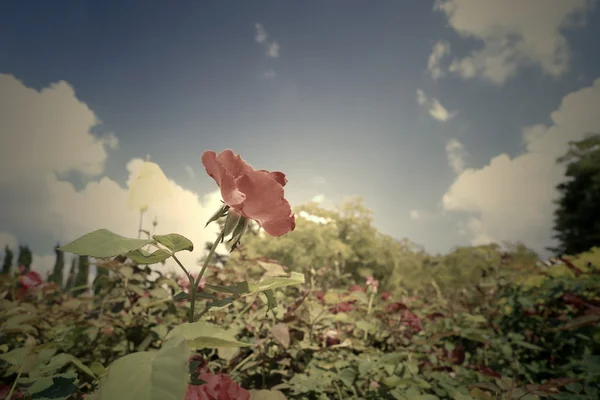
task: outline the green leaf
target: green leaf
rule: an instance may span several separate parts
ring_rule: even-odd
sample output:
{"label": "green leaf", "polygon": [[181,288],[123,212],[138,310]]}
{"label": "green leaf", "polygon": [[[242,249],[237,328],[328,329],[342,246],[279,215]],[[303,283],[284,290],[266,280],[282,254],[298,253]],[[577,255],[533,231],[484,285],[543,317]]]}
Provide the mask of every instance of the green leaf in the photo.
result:
{"label": "green leaf", "polygon": [[354,369],[350,368],[345,368],[339,372],[339,378],[348,388],[352,388],[355,380],[357,376],[357,372]]}
{"label": "green leaf", "polygon": [[193,244],[190,240],[185,237],[181,235],[176,233],[164,235],[154,235],[152,238],[162,245],[166,247],[174,253],[186,250],[191,252],[194,248]]}
{"label": "green leaf", "polygon": [[188,294],[187,293],[182,291],[174,296],[173,299],[174,301],[178,301],[185,300],[188,298]]}
{"label": "green leaf", "polygon": [[360,320],[356,322],[356,327],[360,329],[369,333],[370,333],[374,332],[375,328],[376,327],[372,324],[368,322],[363,320]]}
{"label": "green leaf", "polygon": [[127,257],[136,263],[144,265],[153,264],[159,263],[167,259],[172,256],[169,252],[163,249],[156,250],[152,253],[150,253],[145,250],[141,249],[136,249],[138,250],[131,251],[126,254]]}
{"label": "green leaf", "polygon": [[96,379],[96,375],[86,366],[77,358],[69,354],[65,353],[61,353],[56,355],[52,358],[48,364],[40,368],[40,372],[43,374],[48,375],[58,370],[68,363],[72,363],[84,372],[94,379]]}
{"label": "green leaf", "polygon": [[267,312],[273,310],[277,307],[277,302],[275,298],[274,293],[272,290],[267,290],[263,292],[265,295],[267,299],[267,303],[268,309],[267,307]]}
{"label": "green leaf", "polygon": [[125,254],[131,251],[139,249],[153,242],[153,240],[133,239],[123,237],[105,229],[100,229],[89,233],[64,246],[57,249],[61,251],[83,256],[89,256],[97,258],[107,258]]}
{"label": "green leaf", "polygon": [[250,390],[251,400],[286,400],[287,398],[281,391],[277,390],[258,390],[254,389]]}
{"label": "green leaf", "polygon": [[563,325],[556,329],[561,330],[568,330],[577,329],[581,327],[594,324],[600,320],[600,314],[586,314],[573,319],[569,321]]}
{"label": "green leaf", "polygon": [[539,351],[543,351],[544,349],[536,345],[523,341],[518,340],[514,340],[511,342],[519,346],[532,350]]}
{"label": "green leaf", "polygon": [[22,347],[14,349],[8,353],[0,354],[0,359],[1,359],[11,364],[16,366],[20,365],[24,363],[26,358],[32,351],[32,349],[27,347]]}
{"label": "green leaf", "polygon": [[204,321],[199,321],[192,323],[184,323],[179,325],[169,332],[166,338],[167,340],[171,338],[180,337],[184,338],[192,349],[214,348],[221,347],[244,347],[249,346],[249,344],[237,341],[231,333],[216,325],[208,323]]}
{"label": "green leaf", "polygon": [[220,308],[228,306],[233,303],[234,299],[233,297],[229,297],[227,298],[221,299],[210,302],[207,303],[207,306],[211,308]]}
{"label": "green leaf", "polygon": [[296,285],[305,283],[305,278],[302,273],[292,272],[290,277],[268,277],[255,284],[250,284],[250,293],[256,293],[261,291],[272,290],[285,286]]}
{"label": "green leaf", "polygon": [[161,350],[132,353],[115,361],[109,366],[106,378],[101,381],[99,391],[99,400],[129,399],[144,400],[180,400],[184,398],[188,383],[188,359],[190,352],[185,340],[174,338],[174,340],[165,342]]}
{"label": "green leaf", "polygon": [[227,286],[223,286],[206,284],[205,287],[206,288],[216,292],[232,294],[240,295],[245,294],[249,294],[250,292],[249,286],[248,282],[244,281],[245,282],[239,282],[234,285]]}
{"label": "green leaf", "polygon": [[220,218],[224,217],[229,209],[229,206],[225,204],[216,212],[215,212],[207,222],[205,226],[205,227],[212,222],[213,222],[219,219]]}
{"label": "green leaf", "polygon": [[158,337],[160,339],[164,338],[167,334],[168,332],[168,328],[165,324],[161,324],[151,328],[150,330],[155,333]]}
{"label": "green leaf", "polygon": [[28,390],[32,395],[31,399],[38,400],[44,400],[48,399],[57,400],[66,400],[79,389],[72,383],[77,379],[77,375],[73,373],[68,373],[56,376],[45,378],[35,382]]}

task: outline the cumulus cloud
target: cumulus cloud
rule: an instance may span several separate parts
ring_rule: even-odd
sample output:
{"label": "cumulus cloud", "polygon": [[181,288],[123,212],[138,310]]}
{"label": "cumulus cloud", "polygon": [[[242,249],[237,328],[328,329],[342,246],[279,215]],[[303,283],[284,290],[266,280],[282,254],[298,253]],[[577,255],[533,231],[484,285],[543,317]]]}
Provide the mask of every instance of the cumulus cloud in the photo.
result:
{"label": "cumulus cloud", "polygon": [[445,56],[449,54],[450,50],[450,46],[448,42],[442,41],[437,41],[434,45],[431,53],[428,60],[428,70],[433,79],[435,80],[443,76],[444,73],[441,67],[441,61]]}
{"label": "cumulus cloud", "polygon": [[71,86],[63,81],[54,84],[40,91],[26,87],[11,75],[0,74],[0,96],[4,100],[0,105],[0,120],[3,144],[0,148],[0,183],[19,178],[29,178],[38,177],[48,170],[61,174],[75,171],[90,177],[99,175],[103,170],[107,154],[105,147],[112,147],[116,140],[99,138],[91,134],[91,129],[100,123],[95,114],[83,103],[78,100]]}
{"label": "cumulus cloud", "polygon": [[593,8],[597,0],[524,0],[436,0],[434,9],[443,12],[448,19],[449,26],[462,36],[476,39],[482,42],[482,48],[463,58],[454,60],[448,69],[464,78],[482,77],[496,84],[501,84],[514,75],[519,68],[526,65],[539,67],[545,73],[551,76],[560,76],[568,70],[570,57],[568,43],[563,33],[564,29],[583,26],[586,13]]}
{"label": "cumulus cloud", "polygon": [[416,98],[417,102],[421,107],[426,108],[430,116],[435,119],[441,122],[446,122],[452,119],[456,115],[455,111],[451,112],[446,109],[436,98],[428,98],[422,89],[417,89],[416,94]]}
{"label": "cumulus cloud", "polygon": [[255,41],[261,45],[265,46],[266,50],[266,55],[271,58],[278,58],[279,56],[280,45],[274,40],[269,40],[269,35],[263,25],[259,23],[255,23]]}
{"label": "cumulus cloud", "polygon": [[520,241],[542,254],[546,254],[545,248],[554,244],[552,237],[553,215],[554,207],[553,200],[559,196],[555,186],[564,179],[564,165],[556,164],[556,159],[568,151],[569,141],[579,141],[592,132],[600,132],[600,115],[597,111],[597,106],[600,102],[600,78],[590,86],[569,94],[564,97],[558,109],[551,114],[552,124],[548,126],[540,124],[525,128],[523,132],[525,151],[512,159],[506,154],[500,154],[492,158],[487,166],[477,169],[464,169],[444,195],[442,200],[443,208],[448,211],[468,212],[473,214],[466,227],[474,243],[480,244],[487,241]]}
{"label": "cumulus cloud", "polygon": [[110,133],[103,136],[102,139],[105,145],[111,149],[118,149],[120,144],[118,139],[114,133]]}
{"label": "cumulus cloud", "polygon": [[[104,139],[95,137],[90,130],[99,123],[95,114],[84,103],[77,99],[71,86],[65,82],[54,84],[40,91],[29,88],[10,75],[0,75],[0,131],[7,146],[0,146],[0,203],[3,207],[0,220],[3,231],[0,238],[13,244],[17,240],[22,244],[28,244],[34,253],[33,267],[43,272],[53,264],[54,254],[53,249],[58,240],[62,245],[98,228],[105,228],[124,236],[136,237],[140,211],[128,208],[130,188],[137,179],[144,162],[140,159],[131,160],[127,165],[129,177],[125,187],[103,175],[107,154],[104,147],[111,147]],[[204,242],[214,240],[218,228],[214,223],[203,229],[205,223],[221,204],[218,190],[203,196],[183,188],[172,180],[167,180],[169,197],[150,207],[145,215],[144,228],[152,230],[151,221],[156,216],[158,224],[156,233],[177,232],[191,239],[195,245],[194,252],[182,252],[180,259],[192,270],[200,269],[195,262],[203,255]],[[84,188],[77,189],[69,182],[60,179],[60,173],[75,172],[87,178]],[[166,268],[176,267],[171,261]],[[220,247],[219,252],[227,251]]]}
{"label": "cumulus cloud", "polygon": [[258,43],[263,43],[267,40],[268,36],[268,35],[262,24],[256,22],[255,27],[255,41]]}
{"label": "cumulus cloud", "polygon": [[435,97],[432,101],[428,112],[433,118],[439,121],[444,122],[448,121],[455,116],[455,112],[449,112]]}
{"label": "cumulus cloud", "polygon": [[278,43],[274,41],[268,45],[267,51],[267,55],[272,58],[278,58],[279,56],[279,51],[280,47]]}
{"label": "cumulus cloud", "polygon": [[326,224],[332,221],[330,220],[332,219],[316,216],[308,213],[304,211],[299,211],[298,216],[306,220],[319,224]]}
{"label": "cumulus cloud", "polygon": [[465,159],[467,154],[463,144],[456,139],[453,138],[448,141],[445,148],[449,164],[451,166],[455,173],[460,174],[464,169],[465,163]]}

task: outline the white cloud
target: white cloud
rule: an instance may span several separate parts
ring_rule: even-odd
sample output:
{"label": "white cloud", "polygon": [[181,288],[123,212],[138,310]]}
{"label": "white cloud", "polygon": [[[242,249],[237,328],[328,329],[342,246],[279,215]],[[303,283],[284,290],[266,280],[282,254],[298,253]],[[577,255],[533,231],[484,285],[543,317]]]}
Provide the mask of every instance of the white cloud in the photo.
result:
{"label": "white cloud", "polygon": [[268,35],[262,24],[256,22],[255,27],[255,41],[259,43],[263,43],[267,40],[268,36]]}
{"label": "white cloud", "polygon": [[83,103],[78,100],[71,86],[63,81],[54,84],[40,91],[25,87],[22,83],[10,75],[0,74],[0,95],[3,101],[0,105],[0,120],[3,143],[11,145],[0,146],[0,183],[19,178],[29,178],[38,177],[49,170],[60,174],[76,171],[87,176],[97,176],[102,172],[107,155],[105,148],[115,141],[106,141],[93,135],[90,130],[100,122],[94,113]]}
{"label": "white cloud", "polygon": [[446,152],[449,164],[451,166],[455,173],[460,174],[464,170],[465,160],[467,154],[463,144],[456,139],[453,138],[448,141],[446,145]]}
{"label": "white cloud", "polygon": [[452,119],[456,115],[455,111],[451,112],[446,109],[436,98],[428,98],[422,89],[417,89],[416,94],[417,95],[416,99],[418,104],[423,107],[427,109],[430,116],[435,119],[441,122],[446,122]]}
{"label": "white cloud", "polygon": [[489,164],[479,169],[467,169],[462,172],[444,195],[442,201],[444,209],[450,211],[468,212],[474,214],[467,227],[474,243],[493,239],[499,241],[522,242],[542,254],[546,254],[545,247],[553,245],[552,233],[554,205],[553,201],[558,195],[555,186],[564,179],[564,165],[556,164],[556,158],[564,154],[568,148],[568,142],[580,140],[592,132],[600,132],[600,114],[597,109],[600,99],[600,78],[593,85],[567,95],[563,99],[559,108],[551,114],[552,125],[548,126],[539,124],[524,129],[523,134],[526,152],[513,158],[505,154],[501,154],[491,159]]}
{"label": "white cloud", "polygon": [[323,202],[325,198],[325,195],[323,194],[318,194],[313,197],[311,201],[316,203],[319,204]]}
{"label": "white cloud", "polygon": [[185,166],[185,170],[187,174],[190,179],[195,179],[196,177],[195,171],[194,170],[191,166],[187,165]]}
{"label": "white cloud", "polygon": [[443,12],[448,19],[450,27],[462,36],[480,40],[483,45],[481,49],[461,59],[455,59],[450,66],[449,70],[460,75],[466,79],[478,76],[500,85],[514,75],[519,68],[526,65],[537,66],[545,73],[551,76],[560,76],[568,70],[570,54],[568,44],[563,32],[564,28],[572,28],[585,25],[582,17],[595,5],[596,0],[462,0],[436,0],[434,9]]}
{"label": "white cloud", "polygon": [[308,213],[304,211],[299,211],[298,216],[306,220],[319,224],[326,224],[332,221],[330,220],[332,219],[316,216]]}
{"label": "white cloud", "polygon": [[421,216],[420,212],[417,210],[411,210],[409,214],[411,219],[416,220],[418,220]]}
{"label": "white cloud", "polygon": [[449,112],[438,100],[434,98],[431,103],[429,110],[429,114],[435,119],[439,121],[444,122],[448,121],[453,118],[457,114],[454,112]]}
{"label": "white cloud", "polygon": [[279,51],[280,47],[278,43],[274,41],[275,42],[270,43],[267,48],[267,55],[272,58],[278,58],[279,56]]}
{"label": "white cloud", "polygon": [[264,76],[268,79],[274,79],[276,77],[276,73],[272,68],[264,73]]}
{"label": "white cloud", "polygon": [[[94,113],[75,97],[73,89],[64,81],[39,91],[26,87],[12,76],[0,74],[0,131],[4,142],[12,145],[0,147],[0,202],[3,206],[0,222],[4,232],[0,238],[29,244],[34,254],[34,267],[44,272],[53,257],[53,246],[58,241],[64,244],[96,229],[105,228],[125,236],[137,237],[139,212],[128,208],[129,190],[144,163],[141,159],[131,160],[127,166],[129,177],[125,188],[103,174],[106,157],[105,142],[89,132],[98,121]],[[214,223],[203,229],[206,222],[221,204],[219,190],[202,196],[183,188],[174,181],[168,180],[169,198],[152,206],[145,215],[144,229],[152,229],[151,222],[154,217],[158,219],[157,233],[177,232],[189,238],[195,245],[194,252],[180,252],[180,259],[190,270],[199,270],[196,261],[202,256],[205,242],[214,240],[218,226]],[[68,171],[83,173],[89,180],[79,191],[71,183],[59,180],[57,174]],[[167,268],[175,266],[172,262],[168,262]],[[90,176],[101,176],[91,180]]]}
{"label": "white cloud", "polygon": [[255,41],[260,44],[265,46],[266,50],[266,55],[271,58],[278,58],[279,54],[280,46],[275,40],[269,41],[269,36],[265,28],[259,23],[255,23]]}
{"label": "white cloud", "polygon": [[106,146],[112,149],[118,149],[120,144],[118,139],[114,133],[110,133],[103,136],[102,139]]}
{"label": "white cloud", "polygon": [[444,74],[440,64],[443,57],[450,53],[450,46],[448,42],[442,41],[437,41],[434,45],[431,53],[428,60],[428,70],[434,80],[435,80],[443,76]]}

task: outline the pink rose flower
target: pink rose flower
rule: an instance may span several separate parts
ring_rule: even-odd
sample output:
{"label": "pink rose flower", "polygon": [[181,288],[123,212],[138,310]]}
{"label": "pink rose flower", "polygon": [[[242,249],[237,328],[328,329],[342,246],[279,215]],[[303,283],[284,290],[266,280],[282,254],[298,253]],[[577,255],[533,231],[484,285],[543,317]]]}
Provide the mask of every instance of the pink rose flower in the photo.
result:
{"label": "pink rose flower", "polygon": [[373,275],[366,278],[366,284],[367,286],[371,286],[375,288],[375,290],[378,286],[378,280],[374,279]]}
{"label": "pink rose flower", "polygon": [[223,200],[230,208],[244,217],[256,221],[270,236],[280,236],[295,230],[295,217],[291,210],[291,206],[284,196],[284,189],[287,179],[284,173],[277,171],[271,172],[264,170],[256,170],[239,156],[234,155],[233,150],[225,150],[217,155],[214,151],[206,151],[202,156],[202,162],[209,176],[213,178],[220,188]]}
{"label": "pink rose flower", "polygon": [[185,400],[250,400],[250,392],[244,389],[231,379],[228,375],[222,374],[215,375],[211,373],[201,373],[199,378],[207,383],[200,385],[189,385],[185,396]]}

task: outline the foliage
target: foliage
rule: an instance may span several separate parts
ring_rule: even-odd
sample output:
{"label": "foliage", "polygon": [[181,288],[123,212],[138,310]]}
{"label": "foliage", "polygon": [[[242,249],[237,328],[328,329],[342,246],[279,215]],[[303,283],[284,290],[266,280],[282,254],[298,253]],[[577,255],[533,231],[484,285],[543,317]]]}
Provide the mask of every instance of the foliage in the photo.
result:
{"label": "foliage", "polygon": [[30,269],[33,258],[31,251],[28,246],[19,246],[19,254],[17,260],[17,266],[20,267],[21,265],[25,267],[25,270],[27,273]]}
{"label": "foliage", "polygon": [[[49,278],[49,281],[54,283],[62,287],[63,281],[63,274],[65,261],[64,258],[64,253],[59,248],[59,244],[55,248],[56,261],[51,274]],[[87,284],[87,279],[86,282]]]}
{"label": "foliage", "polygon": [[[237,299],[211,308],[203,321],[182,324],[188,315],[176,277],[158,271],[156,280],[149,281],[150,268],[127,260],[101,260],[94,262],[111,273],[94,283],[100,287],[98,296],[74,296],[50,283],[34,291],[31,287],[24,298],[11,299],[11,290],[21,284],[14,278],[2,279],[0,322],[3,334],[0,341],[2,381],[9,387],[16,379],[18,392],[27,398],[76,399],[89,392],[98,398],[181,398],[189,382],[201,383],[201,374],[213,373],[231,377],[256,398],[332,399],[597,399],[600,388],[600,334],[597,325],[600,315],[599,248],[567,260],[573,267],[542,269],[526,263],[523,251],[505,254],[492,247],[457,250],[430,270],[438,283],[408,295],[401,292],[381,293],[360,278],[353,287],[349,280],[332,287],[329,269],[315,270],[306,286],[283,286],[271,294],[277,305],[272,311],[268,296],[260,297],[251,283],[263,279],[285,283],[277,278],[291,275],[285,266],[269,258],[247,258],[249,250],[242,244],[239,259],[228,261],[224,269],[212,266],[207,269],[207,286],[198,294],[206,305],[233,297]],[[486,276],[462,276],[473,283],[469,290],[454,290],[458,285],[450,272],[440,275],[443,265],[453,272],[462,260],[475,266],[487,259]],[[269,283],[254,287],[273,288]]]}
{"label": "foliage", "polygon": [[555,237],[559,242],[558,247],[553,250],[558,254],[578,254],[600,244],[600,210],[598,206],[600,202],[600,134],[591,135],[580,141],[570,143],[571,147],[567,153],[557,161],[567,164],[565,174],[568,180],[557,185],[559,196],[555,213]]}
{"label": "foliage", "polygon": [[2,274],[9,274],[11,271],[12,265],[13,253],[11,249],[10,249],[8,245],[5,246],[5,247],[3,263],[2,268]]}

